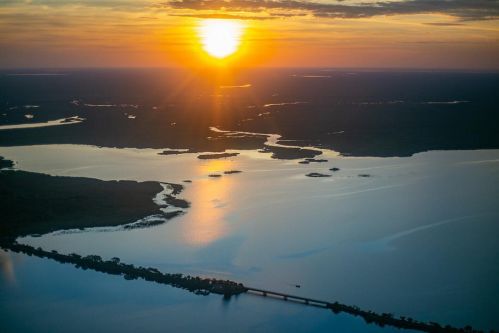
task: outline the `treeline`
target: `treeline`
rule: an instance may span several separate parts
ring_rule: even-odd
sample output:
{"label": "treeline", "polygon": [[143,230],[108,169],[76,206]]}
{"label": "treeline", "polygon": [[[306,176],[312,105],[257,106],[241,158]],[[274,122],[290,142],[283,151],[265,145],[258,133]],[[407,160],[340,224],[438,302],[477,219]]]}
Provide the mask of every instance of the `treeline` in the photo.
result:
{"label": "treeline", "polygon": [[[463,328],[456,328],[449,325],[443,326],[435,322],[431,322],[427,323],[418,321],[411,318],[402,316],[397,318],[392,313],[385,313],[381,314],[370,311],[362,310],[356,306],[349,306],[337,302],[333,303],[329,303],[327,307],[336,314],[343,312],[356,316],[362,317],[367,324],[375,324],[381,327],[390,326],[402,329],[408,329],[431,333],[483,333],[483,331],[474,329],[469,325]],[[491,329],[490,333],[498,333],[492,330]]]}
{"label": "treeline", "polygon": [[75,253],[67,255],[58,253],[57,251],[46,251],[40,248],[36,248],[14,242],[2,241],[2,247],[17,253],[23,253],[27,255],[51,259],[61,263],[72,264],[78,268],[86,270],[89,269],[100,272],[109,274],[122,276],[128,280],[140,279],[161,284],[170,285],[174,287],[184,289],[197,294],[207,294],[212,293],[221,294],[225,297],[229,297],[246,292],[246,288],[242,284],[231,281],[187,276],[180,274],[174,274],[162,273],[155,268],[137,267],[131,264],[122,263],[119,258],[113,258],[107,261],[96,255],[81,256]]}

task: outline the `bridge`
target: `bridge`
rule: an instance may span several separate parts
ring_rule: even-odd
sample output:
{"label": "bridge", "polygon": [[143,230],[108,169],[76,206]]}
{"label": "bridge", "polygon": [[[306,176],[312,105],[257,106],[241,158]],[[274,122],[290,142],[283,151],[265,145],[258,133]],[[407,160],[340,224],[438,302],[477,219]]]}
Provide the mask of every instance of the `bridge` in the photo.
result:
{"label": "bridge", "polygon": [[256,288],[249,287],[245,286],[248,293],[256,294],[261,296],[268,297],[272,297],[286,301],[291,301],[301,303],[312,306],[320,307],[325,308],[330,308],[330,303],[325,301],[304,297],[298,296],[267,290]]}

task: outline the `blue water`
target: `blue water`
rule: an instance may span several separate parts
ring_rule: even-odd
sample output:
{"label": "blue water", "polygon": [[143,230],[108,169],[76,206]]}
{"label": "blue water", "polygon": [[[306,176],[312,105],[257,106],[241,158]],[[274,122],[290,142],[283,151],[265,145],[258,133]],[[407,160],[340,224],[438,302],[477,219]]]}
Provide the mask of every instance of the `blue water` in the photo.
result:
{"label": "blue water", "polygon": [[199,296],[174,288],[138,280],[128,281],[120,277],[110,276],[96,272],[79,270],[71,266],[22,255],[2,253],[3,268],[7,261],[12,264],[12,270],[8,277],[4,275],[0,277],[0,330],[5,333],[24,332],[87,332],[91,331],[154,332],[331,332],[332,328],[336,332],[399,332],[394,329],[384,329],[371,325],[366,325],[362,320],[344,314],[334,315],[331,311],[249,295],[241,295],[228,301],[219,296]]}

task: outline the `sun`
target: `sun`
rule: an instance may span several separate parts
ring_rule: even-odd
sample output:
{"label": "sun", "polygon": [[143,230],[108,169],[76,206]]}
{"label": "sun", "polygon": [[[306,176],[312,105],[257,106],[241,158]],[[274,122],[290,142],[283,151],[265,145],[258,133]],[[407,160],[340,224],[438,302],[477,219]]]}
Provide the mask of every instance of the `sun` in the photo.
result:
{"label": "sun", "polygon": [[238,49],[241,43],[241,39],[243,31],[243,24],[237,21],[218,19],[208,19],[201,22],[199,28],[199,33],[203,50],[213,57],[220,59],[225,58],[235,53]]}

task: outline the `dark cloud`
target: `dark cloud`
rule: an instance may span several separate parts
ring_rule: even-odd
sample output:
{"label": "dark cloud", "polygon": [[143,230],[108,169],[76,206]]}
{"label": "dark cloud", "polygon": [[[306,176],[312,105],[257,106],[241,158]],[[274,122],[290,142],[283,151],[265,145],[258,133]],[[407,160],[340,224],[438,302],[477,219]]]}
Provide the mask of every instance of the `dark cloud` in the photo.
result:
{"label": "dark cloud", "polygon": [[241,15],[225,13],[219,13],[221,14],[213,13],[196,13],[192,14],[169,14],[169,16],[184,17],[191,17],[203,19],[226,19],[249,20],[262,20],[275,19],[280,17],[278,16],[259,16]]}
{"label": "dark cloud", "polygon": [[226,12],[244,12],[259,13],[270,10],[274,16],[287,16],[305,12],[316,17],[337,18],[363,18],[384,15],[418,14],[437,13],[449,15],[464,21],[479,20],[492,20],[499,19],[499,0],[408,0],[367,2],[356,4],[339,1],[328,3],[320,3],[311,1],[289,0],[172,0],[160,4],[160,6],[176,9],[185,9],[197,11],[222,10]]}

